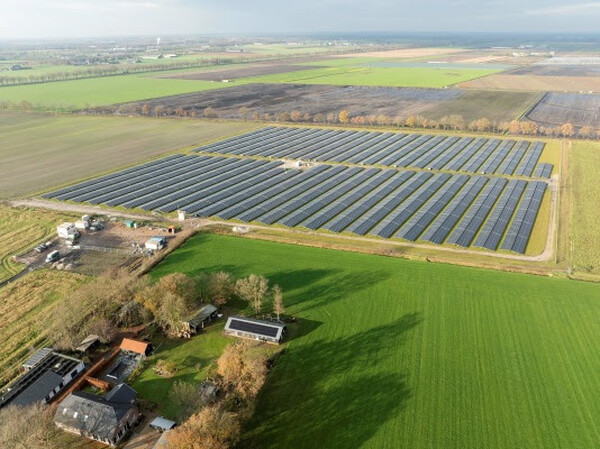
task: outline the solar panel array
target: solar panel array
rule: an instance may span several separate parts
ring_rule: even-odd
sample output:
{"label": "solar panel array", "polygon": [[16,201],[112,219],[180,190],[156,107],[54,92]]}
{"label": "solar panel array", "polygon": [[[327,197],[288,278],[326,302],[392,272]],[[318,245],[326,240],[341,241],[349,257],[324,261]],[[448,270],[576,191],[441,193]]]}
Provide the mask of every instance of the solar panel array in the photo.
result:
{"label": "solar panel array", "polygon": [[[85,182],[44,195],[48,198],[169,212],[183,210],[195,216],[238,220],[351,233],[358,235],[453,244],[465,247],[476,246],[492,250],[503,249],[524,253],[546,188],[546,182],[475,175],[441,173],[329,164],[315,165],[302,169],[290,169],[277,160],[197,155],[178,155],[165,158]],[[439,137],[431,144],[431,148],[444,144],[433,158],[454,147],[457,156],[462,151],[484,151],[494,159],[490,166],[504,166],[498,162],[511,143]],[[357,133],[347,131],[343,138],[360,134],[365,143],[404,145],[409,141],[424,143],[427,138],[401,135],[386,136],[382,133]],[[418,155],[411,155],[414,164],[427,164],[429,150],[424,150]],[[282,132],[280,128],[252,133],[279,139]],[[514,159],[522,159],[528,155],[524,153],[505,162],[504,169],[509,172],[515,165]],[[323,136],[339,132],[316,130]],[[294,135],[306,134],[308,130],[294,130]],[[247,135],[241,146],[251,137]]]}
{"label": "solar panel array", "polygon": [[544,174],[539,168],[539,160],[545,145],[541,142],[536,142],[435,135],[427,135],[358,131],[332,130],[313,128],[298,128],[269,127],[198,148],[196,152],[224,154],[243,156],[258,156],[277,159],[296,159],[310,161],[335,162],[356,164],[414,168],[487,174],[511,175],[525,177],[540,176]]}

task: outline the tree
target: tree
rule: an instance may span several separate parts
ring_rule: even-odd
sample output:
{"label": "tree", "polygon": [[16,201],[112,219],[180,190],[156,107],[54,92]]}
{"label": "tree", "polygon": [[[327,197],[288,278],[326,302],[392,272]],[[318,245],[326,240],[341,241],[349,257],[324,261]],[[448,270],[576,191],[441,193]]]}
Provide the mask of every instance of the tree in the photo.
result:
{"label": "tree", "polygon": [[335,123],[337,122],[337,118],[335,113],[331,112],[327,114],[326,119],[327,123]]}
{"label": "tree", "polygon": [[170,391],[169,396],[176,406],[179,413],[179,420],[182,421],[189,418],[192,414],[201,408],[203,402],[200,390],[196,384],[182,381],[176,381]]}
{"label": "tree", "polygon": [[448,116],[448,122],[450,127],[454,130],[460,130],[465,129],[465,123],[464,119],[461,115],[455,114]]}
{"label": "tree", "polygon": [[285,112],[280,112],[282,113],[278,114],[277,119],[278,122],[289,122],[291,118],[289,113]]}
{"label": "tree", "polygon": [[584,126],[580,129],[579,134],[580,136],[587,139],[595,137],[595,129],[591,126]]}
{"label": "tree", "polygon": [[249,302],[256,314],[260,313],[265,295],[268,291],[268,280],[263,276],[251,274],[248,278],[237,279],[235,286],[235,291],[241,299]]}
{"label": "tree", "polygon": [[313,118],[313,122],[318,123],[323,123],[325,120],[325,115],[322,113],[316,113]]}
{"label": "tree", "polygon": [[243,121],[247,121],[248,118],[250,113],[250,109],[247,107],[244,106],[239,108],[239,112],[240,116],[245,120]]}
{"label": "tree", "polygon": [[267,373],[267,358],[264,352],[253,350],[251,342],[245,341],[240,341],[227,346],[217,361],[217,372],[223,381],[224,387],[238,394],[241,399],[247,401],[255,397],[262,387],[266,379]]}
{"label": "tree", "polygon": [[213,108],[209,106],[204,109],[203,114],[205,118],[214,118],[217,116],[216,112]]}
{"label": "tree", "polygon": [[171,431],[167,439],[167,449],[227,449],[233,447],[239,439],[241,431],[241,426],[239,421],[235,414],[227,411],[220,405],[212,405],[203,408],[201,411],[193,415],[185,422]]}
{"label": "tree", "polygon": [[154,113],[155,117],[158,117],[164,115],[165,110],[164,106],[160,105],[157,105],[154,109]]}
{"label": "tree", "polygon": [[143,105],[141,113],[146,116],[149,115],[150,111],[150,107],[147,103]]}
{"label": "tree", "polygon": [[282,289],[276,284],[273,288],[273,312],[276,314],[278,322],[280,319],[280,315],[285,313],[285,308],[283,302],[283,294]]}
{"label": "tree", "polygon": [[416,126],[416,120],[417,120],[415,116],[408,116],[405,121],[405,125],[410,128],[412,128]]}
{"label": "tree", "polygon": [[0,448],[23,449],[56,449],[64,447],[58,440],[60,435],[58,430],[54,425],[53,420],[52,409],[41,402],[23,407],[12,405],[0,409]]}
{"label": "tree", "polygon": [[572,124],[570,123],[564,123],[560,128],[560,132],[563,137],[572,137],[574,134],[574,128]]}
{"label": "tree", "polygon": [[530,135],[537,135],[538,133],[538,128],[536,123],[528,121],[524,121],[526,122],[520,122],[520,130],[521,134]]}
{"label": "tree", "polygon": [[518,134],[521,132],[521,128],[520,123],[516,120],[514,120],[509,123],[509,125],[508,130],[510,134]]}
{"label": "tree", "polygon": [[234,285],[232,276],[226,272],[218,272],[216,273],[211,273],[208,279],[207,292],[209,297],[215,306],[220,307],[226,304],[231,297],[234,291]]}
{"label": "tree", "polygon": [[163,330],[171,335],[179,335],[184,327],[183,321],[188,314],[191,313],[191,309],[184,299],[185,298],[168,291],[163,294],[157,316],[155,318],[159,325]]}
{"label": "tree", "polygon": [[349,111],[345,109],[341,111],[340,112],[338,118],[340,123],[346,124],[349,123]]}
{"label": "tree", "polygon": [[302,115],[301,111],[297,110],[293,110],[290,115],[290,119],[295,122],[297,122],[301,120],[302,119]]}
{"label": "tree", "polygon": [[197,303],[198,295],[196,282],[192,278],[180,273],[174,273],[163,276],[159,281],[158,285],[162,290],[165,293],[169,292],[181,297],[185,303],[192,307]]}

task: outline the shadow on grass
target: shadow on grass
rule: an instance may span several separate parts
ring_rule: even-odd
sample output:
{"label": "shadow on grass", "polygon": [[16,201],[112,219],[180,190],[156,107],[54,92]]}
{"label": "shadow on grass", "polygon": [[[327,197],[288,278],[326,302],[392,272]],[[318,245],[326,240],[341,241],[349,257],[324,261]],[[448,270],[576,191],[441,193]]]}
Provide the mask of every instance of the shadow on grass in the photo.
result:
{"label": "shadow on grass", "polygon": [[406,333],[421,322],[419,313],[408,314],[393,322],[344,338],[332,340],[319,340],[303,345],[292,345],[276,364],[258,401],[256,412],[239,447],[256,449],[271,448],[311,448],[345,449],[359,447],[371,439],[386,422],[395,418],[404,408],[412,395],[404,374],[395,370],[389,358],[397,357],[398,349],[406,337]]}
{"label": "shadow on grass", "polygon": [[273,284],[277,283],[283,288],[284,292],[289,292],[285,298],[287,307],[295,306],[294,313],[300,313],[308,311],[326,304],[341,300],[350,295],[383,282],[389,277],[389,272],[365,270],[358,271],[338,270],[319,270],[307,269],[275,273],[270,276]]}

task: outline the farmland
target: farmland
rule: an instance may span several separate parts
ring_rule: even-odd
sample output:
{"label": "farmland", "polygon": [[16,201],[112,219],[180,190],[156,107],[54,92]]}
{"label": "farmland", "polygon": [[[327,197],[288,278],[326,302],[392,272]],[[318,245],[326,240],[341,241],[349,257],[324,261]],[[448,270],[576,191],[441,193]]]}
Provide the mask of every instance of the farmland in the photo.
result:
{"label": "farmland", "polygon": [[325,84],[336,85],[353,85],[403,87],[421,87],[442,88],[496,73],[498,69],[449,69],[433,67],[427,68],[365,67],[362,61],[356,65],[344,65],[280,74],[260,76],[251,78],[252,82],[267,83]]}
{"label": "farmland", "polygon": [[593,142],[576,142],[572,143],[570,176],[572,193],[570,201],[572,209],[571,216],[571,233],[570,237],[571,245],[573,270],[578,274],[600,276],[600,240],[597,236],[600,232],[600,226],[598,218],[597,200],[600,196],[600,184],[598,180],[600,176],[600,145]]}
{"label": "farmland", "polygon": [[53,317],[53,310],[63,297],[75,289],[88,278],[81,275],[58,271],[43,270],[34,272],[15,282],[0,289],[0,316],[4,317],[0,325],[0,385],[3,384],[15,374],[19,363],[25,360],[31,348],[38,348],[46,343],[45,339],[48,331],[48,320]]}
{"label": "farmland", "polygon": [[[422,115],[436,120],[446,115],[459,114],[468,122],[484,117],[498,121],[509,121],[518,119],[539,98],[539,94],[532,93],[469,91],[454,89],[395,88],[391,87],[341,86],[291,84],[245,84],[223,89],[159,98],[132,104],[132,108],[139,114],[146,103],[150,108],[161,106],[172,113],[178,108],[201,115],[206,107],[211,107],[222,118],[245,118],[240,111],[247,111],[248,116],[255,114],[273,117],[296,110],[313,117],[318,114],[336,114],[345,109],[353,116],[385,115],[389,117],[407,117],[413,115]],[[97,108],[102,112],[111,113],[107,108]]]}
{"label": "farmland", "polygon": [[600,95],[569,93],[547,93],[535,107],[526,114],[527,119],[533,121],[542,126],[559,126],[565,123],[570,123],[576,127],[590,126],[597,129],[600,125]]}
{"label": "farmland", "polygon": [[489,90],[530,91],[543,92],[547,91],[574,92],[587,92],[591,91],[596,92],[600,92],[600,78],[596,76],[578,76],[556,77],[541,75],[518,75],[510,73],[500,73],[459,83],[457,87],[464,89]]}
{"label": "farmland", "polygon": [[[507,180],[503,177],[469,176],[455,172],[478,173],[531,178],[544,149],[545,143],[507,140],[394,133],[376,133],[306,128],[272,128],[259,130],[199,148],[197,152],[244,156],[244,158],[175,155],[46,194],[47,198],[165,212],[183,210],[194,216],[255,221],[270,225],[276,224],[351,233],[362,236],[368,233],[383,238],[400,238],[411,241],[420,239],[437,244],[445,242],[464,247],[474,246],[494,251],[499,248],[524,254],[547,188],[547,183],[530,179]],[[280,158],[319,161],[325,164],[290,171]],[[405,167],[420,170],[398,172],[390,167]],[[442,171],[431,175],[430,170]]]}
{"label": "farmland", "polygon": [[56,230],[56,226],[73,217],[69,214],[52,211],[44,211],[22,208],[11,208],[0,204],[0,238],[3,244],[0,250],[0,282],[24,270],[24,265],[13,263],[12,256],[21,254],[35,245],[54,238]]}
{"label": "farmland", "polygon": [[10,101],[16,103],[24,101],[31,103],[36,108],[49,110],[68,111],[87,107],[134,101],[165,96],[226,87],[226,85],[211,83],[207,81],[196,81],[172,79],[162,79],[145,75],[118,75],[104,77],[15,86],[8,86],[0,87],[0,101]]}
{"label": "farmland", "polygon": [[241,78],[270,74],[286,73],[291,72],[314,69],[314,66],[284,64],[259,64],[255,65],[249,65],[233,67],[226,69],[219,68],[219,69],[192,71],[194,70],[179,71],[173,72],[167,75],[161,75],[160,78],[192,80],[216,81],[227,80],[235,80]]}
{"label": "farmland", "polygon": [[287,447],[370,448],[423,447],[447,448],[486,447],[594,448],[599,437],[597,429],[600,378],[588,374],[600,370],[600,360],[593,348],[600,335],[598,285],[571,281],[448,266],[202,234],[189,241],[157,267],[153,274],[159,276],[172,272],[229,271],[238,277],[257,272],[283,287],[289,313],[298,318],[300,329],[278,360],[259,399],[255,417],[247,427],[242,446],[254,448]]}
{"label": "farmland", "polygon": [[130,118],[54,116],[0,113],[0,134],[2,138],[0,157],[3,162],[3,175],[0,181],[0,198],[4,198],[27,194],[65,183],[156,157],[185,147],[226,137],[252,129],[252,124],[206,123],[201,122]]}

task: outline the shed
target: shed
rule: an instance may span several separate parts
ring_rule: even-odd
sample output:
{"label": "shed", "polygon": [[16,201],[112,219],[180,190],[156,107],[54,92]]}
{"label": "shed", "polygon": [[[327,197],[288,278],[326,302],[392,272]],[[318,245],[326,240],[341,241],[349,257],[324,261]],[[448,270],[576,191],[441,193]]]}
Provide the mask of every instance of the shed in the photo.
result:
{"label": "shed", "polygon": [[169,420],[163,417],[157,417],[149,423],[150,427],[161,432],[167,431],[172,429],[176,426],[176,422],[172,421]]}
{"label": "shed", "polygon": [[277,344],[281,343],[286,331],[286,325],[281,323],[254,319],[238,316],[229,317],[224,329],[226,334],[233,336],[267,342]]}
{"label": "shed", "polygon": [[136,221],[132,220],[125,220],[124,223],[128,228],[137,228],[137,224]]}
{"label": "shed", "polygon": [[149,240],[145,242],[145,248],[153,250],[159,250],[163,248],[166,244],[166,240],[164,237],[156,236],[149,239]]}
{"label": "shed", "polygon": [[101,338],[97,335],[95,334],[91,334],[86,337],[80,344],[76,349],[77,351],[81,352],[85,352],[97,344],[101,342]]}
{"label": "shed", "polygon": [[63,238],[68,239],[78,234],[78,232],[74,224],[69,222],[64,222],[66,223],[63,223],[57,227],[57,233],[60,238]]}
{"label": "shed", "polygon": [[193,314],[192,317],[183,322],[188,325],[190,331],[194,333],[198,333],[202,329],[206,326],[205,325],[211,322],[217,318],[218,310],[214,305],[210,304],[206,304]]}
{"label": "shed", "polygon": [[151,343],[127,338],[124,338],[121,343],[120,349],[123,350],[143,355],[147,356],[152,350],[152,346]]}

